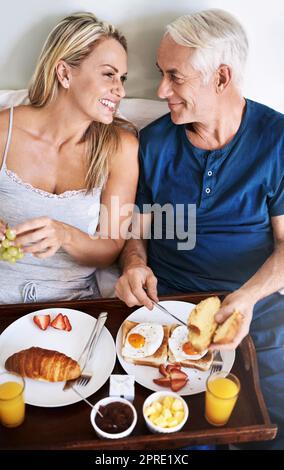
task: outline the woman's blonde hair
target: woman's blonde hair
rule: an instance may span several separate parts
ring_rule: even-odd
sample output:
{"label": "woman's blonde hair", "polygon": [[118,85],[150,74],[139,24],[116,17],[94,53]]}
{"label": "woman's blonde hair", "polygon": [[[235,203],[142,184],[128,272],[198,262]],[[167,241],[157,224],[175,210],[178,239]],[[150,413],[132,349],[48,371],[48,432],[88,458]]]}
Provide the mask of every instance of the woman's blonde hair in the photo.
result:
{"label": "woman's blonde hair", "polygon": [[211,76],[222,63],[231,66],[233,74],[232,79],[236,86],[241,90],[244,72],[248,51],[248,40],[244,29],[238,20],[232,15],[224,10],[216,9],[205,10],[191,15],[185,15],[178,18],[166,27],[166,31],[172,38],[177,43],[184,46],[195,48],[192,64],[195,69],[200,71],[204,79],[204,83],[208,83]]}
{"label": "woman's blonde hair", "polygon": [[[110,38],[117,40],[127,53],[127,45],[125,37],[112,25],[97,19],[94,14],[86,12],[79,12],[66,17],[59,22],[50,33],[42,49],[29,89],[29,98],[32,105],[36,107],[42,107],[54,101],[57,97],[60,84],[57,75],[56,67],[59,61],[64,60],[70,67],[79,67],[83,60],[87,58],[97,42]],[[80,141],[86,143],[87,153],[87,164],[86,185],[87,193],[95,187],[100,187],[105,183],[109,169],[109,158],[118,151],[120,140],[120,128],[126,125],[131,128],[131,124],[126,121],[115,116],[112,123],[107,125],[93,120]]]}

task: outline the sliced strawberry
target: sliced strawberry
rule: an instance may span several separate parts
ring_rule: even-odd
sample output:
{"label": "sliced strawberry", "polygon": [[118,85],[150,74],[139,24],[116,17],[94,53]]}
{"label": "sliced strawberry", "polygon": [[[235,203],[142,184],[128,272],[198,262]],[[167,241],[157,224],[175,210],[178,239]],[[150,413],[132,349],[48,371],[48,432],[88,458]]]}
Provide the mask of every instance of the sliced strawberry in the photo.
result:
{"label": "sliced strawberry", "polygon": [[161,364],[159,367],[159,372],[165,377],[169,377],[169,375],[167,371],[167,369],[164,364]]}
{"label": "sliced strawberry", "polygon": [[172,379],[171,382],[171,389],[175,392],[176,392],[185,386],[188,381],[188,377],[187,379]]}
{"label": "sliced strawberry", "polygon": [[71,324],[67,315],[64,315],[63,319],[64,319],[65,326],[65,330],[67,331],[71,331],[72,329],[72,328]]}
{"label": "sliced strawberry", "polygon": [[157,379],[153,379],[153,382],[158,385],[160,386],[167,387],[171,387],[171,382],[170,378],[166,377],[161,377]]}
{"label": "sliced strawberry", "polygon": [[172,381],[175,380],[187,380],[188,378],[187,374],[181,370],[177,368],[173,368],[170,373],[170,377]]}
{"label": "sliced strawberry", "polygon": [[51,323],[51,326],[54,328],[61,330],[65,330],[66,328],[65,322],[63,317],[62,313],[59,313],[56,317]]}
{"label": "sliced strawberry", "polygon": [[45,331],[50,323],[50,315],[35,315],[33,318],[34,323],[41,329]]}
{"label": "sliced strawberry", "polygon": [[180,370],[181,368],[181,367],[180,363],[175,363],[171,364],[168,364],[166,368],[166,372],[169,374],[171,371],[171,370],[176,369]]}

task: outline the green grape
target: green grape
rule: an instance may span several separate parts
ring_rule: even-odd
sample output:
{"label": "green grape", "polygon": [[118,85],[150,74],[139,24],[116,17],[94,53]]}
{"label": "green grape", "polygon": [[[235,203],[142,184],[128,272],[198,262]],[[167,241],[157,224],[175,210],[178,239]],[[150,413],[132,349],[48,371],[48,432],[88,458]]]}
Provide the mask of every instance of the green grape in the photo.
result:
{"label": "green grape", "polygon": [[2,247],[7,248],[11,246],[11,241],[9,241],[9,240],[5,238],[2,242]]}
{"label": "green grape", "polygon": [[14,246],[9,246],[11,247],[7,248],[7,250],[10,256],[16,258],[18,254],[19,250],[18,248]]}
{"label": "green grape", "polygon": [[13,241],[16,239],[16,232],[10,228],[7,228],[5,234],[5,235],[8,240]]}
{"label": "green grape", "polygon": [[13,264],[20,260],[24,257],[24,255],[23,251],[20,246],[15,246],[16,240],[16,235],[15,231],[9,228],[7,228],[4,239],[0,244],[0,261],[5,261]]}
{"label": "green grape", "polygon": [[7,250],[2,254],[2,259],[5,261],[9,261],[10,257],[11,258]]}

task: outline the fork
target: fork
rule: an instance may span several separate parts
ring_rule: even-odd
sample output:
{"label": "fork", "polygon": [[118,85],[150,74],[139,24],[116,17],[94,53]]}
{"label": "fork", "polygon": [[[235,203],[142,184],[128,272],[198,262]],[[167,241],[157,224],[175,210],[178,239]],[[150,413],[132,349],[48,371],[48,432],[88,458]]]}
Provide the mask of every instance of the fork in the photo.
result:
{"label": "fork", "polygon": [[96,327],[97,327],[87,353],[86,359],[83,366],[82,367],[82,374],[78,377],[76,381],[76,385],[82,386],[86,386],[90,381],[93,375],[92,371],[85,370],[85,368],[88,364],[93,355],[95,348],[101,334],[102,330],[107,318],[107,312],[102,312],[99,316],[97,321],[96,323]]}
{"label": "fork", "polygon": [[210,369],[209,375],[211,375],[216,372],[220,372],[222,369],[223,364],[223,360],[221,356],[220,351],[217,351],[217,353],[215,356]]}

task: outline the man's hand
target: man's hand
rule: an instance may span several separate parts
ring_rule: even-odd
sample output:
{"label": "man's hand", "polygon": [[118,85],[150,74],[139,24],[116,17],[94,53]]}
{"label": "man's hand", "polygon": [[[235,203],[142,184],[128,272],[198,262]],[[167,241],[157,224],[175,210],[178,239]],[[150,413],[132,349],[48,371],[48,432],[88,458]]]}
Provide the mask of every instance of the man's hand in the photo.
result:
{"label": "man's hand", "polygon": [[[157,279],[150,268],[144,265],[130,265],[117,282],[115,288],[116,296],[126,303],[130,307],[137,305],[143,305],[152,311],[153,305],[151,298],[157,302],[158,302],[157,291]],[[147,294],[145,291],[146,288]]]}
{"label": "man's hand", "polygon": [[242,314],[243,318],[242,323],[240,328],[233,342],[226,344],[222,345],[216,344],[211,344],[209,349],[216,350],[229,350],[236,349],[237,347],[249,332],[250,325],[252,318],[254,305],[255,303],[249,294],[239,289],[226,297],[223,302],[220,309],[215,316],[215,318],[218,323],[222,323],[236,310]]}

